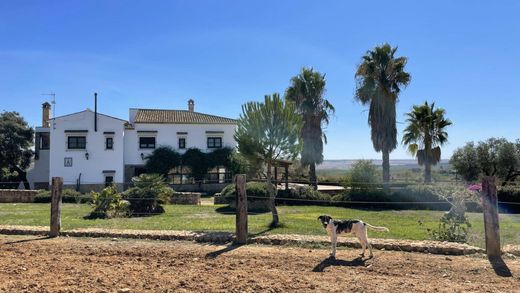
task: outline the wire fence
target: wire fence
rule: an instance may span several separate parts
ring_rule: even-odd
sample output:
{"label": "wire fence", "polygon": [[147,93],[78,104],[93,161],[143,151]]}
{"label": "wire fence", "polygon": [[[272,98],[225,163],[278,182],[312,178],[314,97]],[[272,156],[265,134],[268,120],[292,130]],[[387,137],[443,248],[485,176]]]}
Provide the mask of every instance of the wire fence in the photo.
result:
{"label": "wire fence", "polygon": [[[290,192],[280,192],[275,200],[282,223],[287,222],[286,232],[300,234],[322,234],[322,226],[315,224],[317,214],[326,213],[347,217],[351,214],[383,223],[392,223],[386,217],[404,217],[427,238],[426,227],[434,228],[442,214],[454,206],[448,193],[456,189],[474,196],[463,199],[466,205],[481,206],[478,192],[468,190],[468,186],[459,181],[446,181],[429,184],[394,182],[388,184],[359,182],[351,182],[347,184],[330,183],[320,185],[325,189],[314,191],[309,182],[301,180],[288,182]],[[159,211],[137,211],[126,214],[122,217],[92,220],[87,217],[94,209],[91,192],[73,193],[64,190],[76,186],[74,181],[65,181],[62,200],[74,200],[62,206],[62,224],[65,229],[84,228],[91,227],[98,228],[121,229],[216,231],[234,232],[234,220],[237,214],[232,204],[233,196],[227,196],[229,202],[214,205],[210,197],[200,199],[206,204],[190,205],[171,205],[170,201],[153,198],[128,196],[124,192],[120,199],[137,203],[157,202],[164,209]],[[49,205],[27,204],[0,205],[0,225],[10,224],[33,225],[48,225],[50,216]],[[271,218],[268,195],[259,196],[255,190],[259,186],[255,186],[247,190],[247,202],[265,202],[261,209],[249,209],[251,233],[259,233],[267,229]],[[444,197],[430,198],[421,198],[422,189],[444,192]],[[435,210],[424,214],[416,213],[417,208],[412,212],[394,213],[390,211],[412,208],[417,206],[424,207],[428,210]],[[498,206],[507,206],[509,210],[520,210],[520,202],[499,200]],[[407,190],[412,194],[417,193],[411,199],[392,197],[393,192]],[[83,187],[94,187],[99,192],[104,186],[103,182],[82,182]],[[519,228],[520,216],[511,216],[511,224],[506,229]],[[508,230],[505,235],[510,243],[520,242],[520,238]],[[477,222],[477,234],[482,232],[481,216],[472,215],[472,220]],[[285,180],[278,180],[275,185],[279,191],[284,191]],[[120,184],[119,191],[127,190],[132,184]],[[266,183],[267,179],[255,179],[247,182]],[[377,197],[369,198],[372,191],[377,195],[384,195],[383,200]],[[321,193],[330,192],[330,187],[335,188],[331,193],[322,199]],[[407,237],[400,234],[389,234],[389,237]],[[192,183],[205,184],[205,180]],[[346,196],[335,198],[333,194]],[[425,227],[420,227],[420,223],[427,223]],[[348,197],[355,193],[359,197]],[[366,195],[365,200],[358,195]],[[321,206],[329,206],[326,210]]]}

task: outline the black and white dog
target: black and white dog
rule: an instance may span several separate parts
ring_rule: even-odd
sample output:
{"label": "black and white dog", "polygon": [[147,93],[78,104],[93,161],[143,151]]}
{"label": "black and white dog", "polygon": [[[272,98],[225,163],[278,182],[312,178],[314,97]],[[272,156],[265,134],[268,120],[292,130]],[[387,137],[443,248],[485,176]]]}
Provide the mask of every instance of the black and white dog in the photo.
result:
{"label": "black and white dog", "polygon": [[363,258],[366,248],[368,247],[370,254],[370,258],[373,258],[372,248],[367,235],[367,227],[373,230],[378,231],[387,232],[390,230],[385,227],[377,227],[363,222],[359,220],[333,220],[331,216],[326,215],[322,215],[317,218],[321,221],[323,226],[326,230],[328,234],[331,238],[331,243],[332,247],[331,256],[335,258],[336,250],[337,236],[351,233],[356,236],[359,240],[363,250],[361,255]]}

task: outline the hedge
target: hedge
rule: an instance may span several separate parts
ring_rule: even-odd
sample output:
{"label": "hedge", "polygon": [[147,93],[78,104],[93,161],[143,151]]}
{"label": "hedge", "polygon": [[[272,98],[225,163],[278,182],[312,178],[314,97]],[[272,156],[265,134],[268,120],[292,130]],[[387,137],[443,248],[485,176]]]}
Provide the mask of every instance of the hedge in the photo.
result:
{"label": "hedge", "polygon": [[[62,194],[62,202],[65,203],[90,203],[91,199],[90,195],[86,195],[82,193],[76,191],[72,189],[63,189]],[[50,203],[51,201],[51,191],[47,190],[40,190],[36,196],[35,195],[34,202],[37,203]]]}

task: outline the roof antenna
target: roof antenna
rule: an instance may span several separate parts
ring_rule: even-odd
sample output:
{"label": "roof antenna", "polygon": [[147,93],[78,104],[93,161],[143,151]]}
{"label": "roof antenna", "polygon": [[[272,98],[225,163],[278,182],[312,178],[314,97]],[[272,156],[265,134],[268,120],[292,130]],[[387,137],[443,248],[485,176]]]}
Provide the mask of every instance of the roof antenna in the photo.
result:
{"label": "roof antenna", "polygon": [[50,93],[44,94],[40,94],[44,96],[48,96],[52,97],[52,102],[51,100],[52,108],[51,106],[52,114],[52,119],[53,129],[56,129],[55,123],[55,119],[56,115],[55,116],[56,103],[55,96],[56,96],[54,92],[52,90]]}
{"label": "roof antenna", "polygon": [[95,91],[94,96],[94,104],[95,102],[94,109],[94,131],[97,132],[97,94]]}

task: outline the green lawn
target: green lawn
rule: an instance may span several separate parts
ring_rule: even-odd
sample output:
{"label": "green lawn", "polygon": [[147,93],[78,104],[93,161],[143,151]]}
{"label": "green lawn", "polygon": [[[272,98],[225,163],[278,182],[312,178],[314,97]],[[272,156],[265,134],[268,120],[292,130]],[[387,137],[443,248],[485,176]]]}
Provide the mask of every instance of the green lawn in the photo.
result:
{"label": "green lawn", "polygon": [[[267,230],[271,215],[268,213],[249,215],[249,230],[251,234],[262,233],[286,233],[323,235],[324,232],[316,218],[322,214],[328,214],[338,218],[356,218],[378,226],[385,226],[390,229],[390,233],[370,232],[371,237],[421,240],[428,239],[426,228],[435,228],[443,212],[435,211],[412,210],[404,211],[370,211],[333,207],[301,206],[278,206],[283,227],[271,230]],[[159,229],[205,231],[234,231],[235,215],[229,212],[222,212],[224,206],[201,206],[165,205],[166,213],[150,217],[101,220],[86,220],[82,218],[90,212],[90,206],[82,204],[63,204],[62,213],[62,229],[69,229],[91,227],[125,229]],[[50,204],[0,204],[0,224],[45,226],[49,224]],[[502,240],[504,244],[520,244],[520,215],[508,215],[502,214],[500,223]],[[482,213],[468,213],[472,226],[470,234],[470,244],[483,247],[483,226]],[[424,225],[419,225],[417,221],[421,221]]]}

